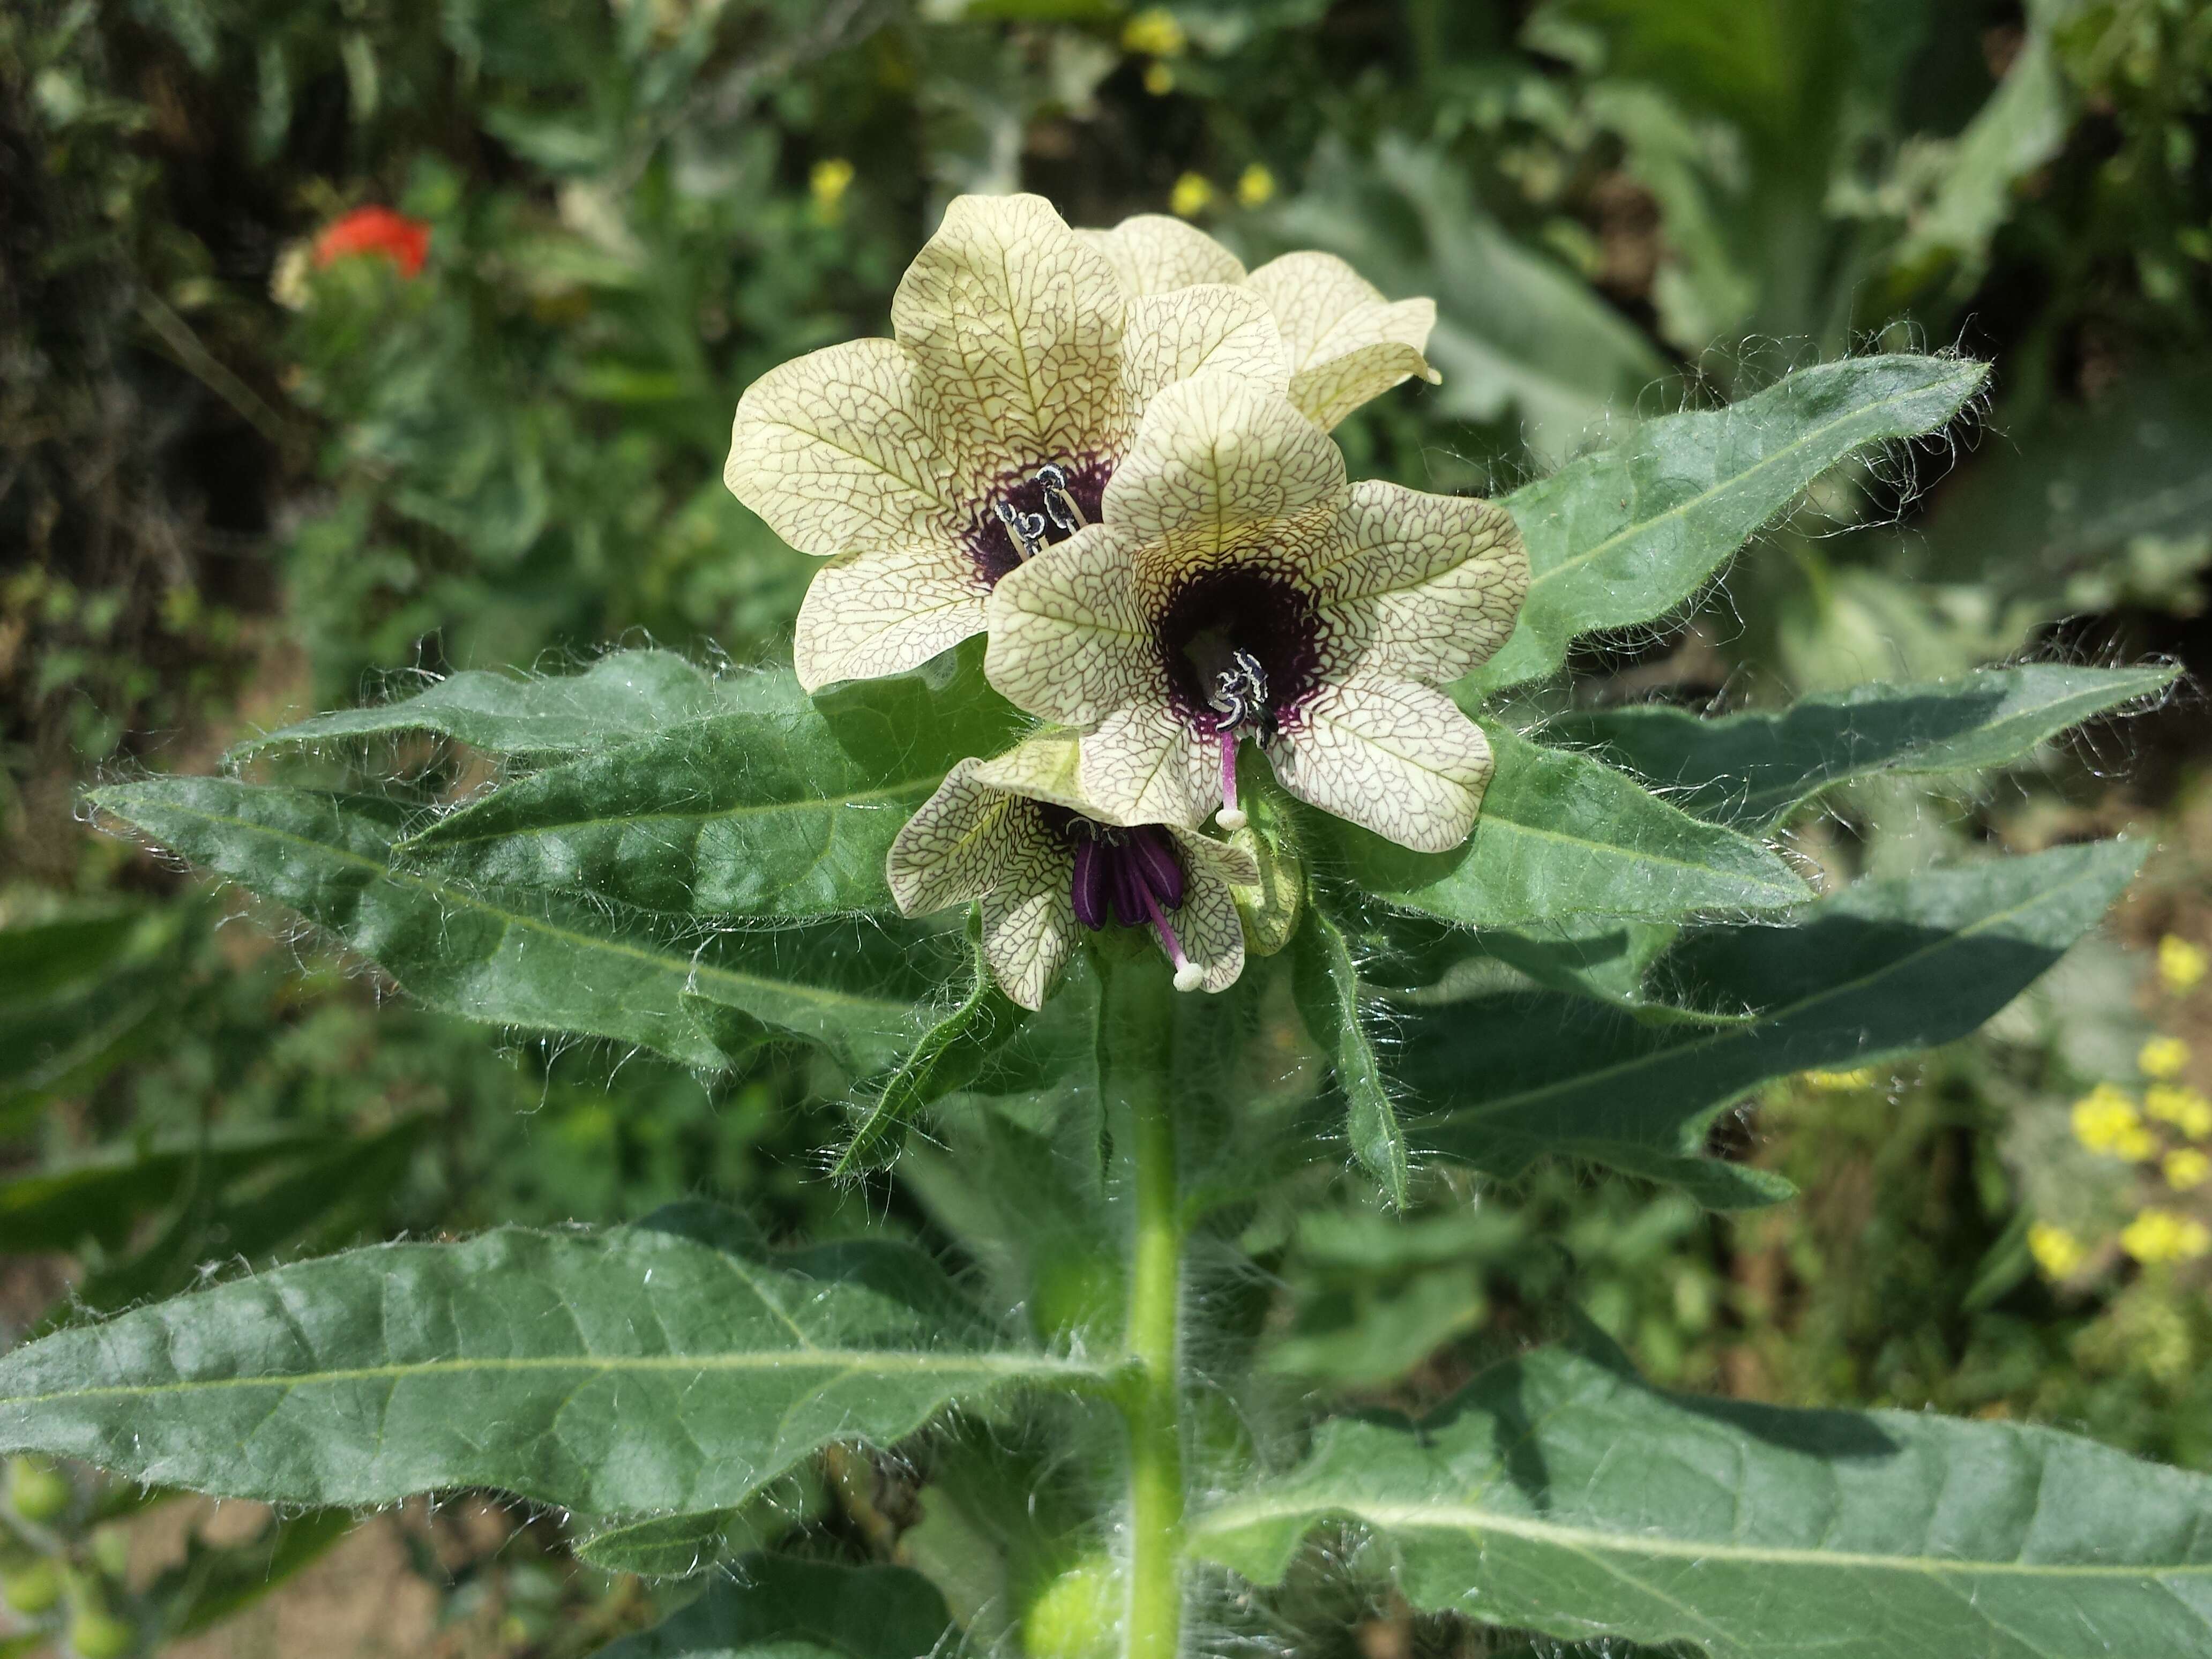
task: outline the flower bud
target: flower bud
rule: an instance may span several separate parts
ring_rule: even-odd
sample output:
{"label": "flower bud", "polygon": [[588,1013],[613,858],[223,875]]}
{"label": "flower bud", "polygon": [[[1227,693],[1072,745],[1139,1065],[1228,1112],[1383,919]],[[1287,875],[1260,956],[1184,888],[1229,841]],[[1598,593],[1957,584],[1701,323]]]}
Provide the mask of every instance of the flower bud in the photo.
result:
{"label": "flower bud", "polygon": [[17,1457],[9,1463],[8,1498],[17,1516],[34,1524],[45,1525],[63,1516],[74,1500],[75,1489],[68,1476],[50,1462],[33,1457]]}

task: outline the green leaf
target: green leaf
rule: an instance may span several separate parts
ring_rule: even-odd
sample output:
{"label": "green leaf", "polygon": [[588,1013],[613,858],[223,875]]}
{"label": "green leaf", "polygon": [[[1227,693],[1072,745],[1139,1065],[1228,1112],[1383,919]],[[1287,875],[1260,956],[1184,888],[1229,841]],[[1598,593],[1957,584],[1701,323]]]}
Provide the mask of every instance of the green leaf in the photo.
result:
{"label": "green leaf", "polygon": [[732,1057],[690,1010],[687,998],[741,1012],[756,1028],[818,1043],[849,1069],[863,1074],[894,1062],[912,1042],[920,1021],[915,1005],[931,997],[951,963],[941,932],[844,921],[771,931],[693,933],[558,893],[471,888],[430,873],[390,869],[390,850],[406,823],[403,808],[375,799],[202,778],[149,780],[93,792],[98,807],[264,897],[290,906],[381,967],[424,1002],[475,1020],[634,1043],[705,1070],[721,1070]]}
{"label": "green leaf", "polygon": [[580,674],[536,678],[478,671],[459,672],[414,696],[379,706],[325,714],[235,745],[225,757],[228,765],[242,765],[276,750],[301,749],[377,737],[428,732],[498,755],[550,755],[602,745],[763,698],[770,703],[798,700],[796,683],[785,675],[763,674],[720,683],[677,653],[648,648],[610,653]]}
{"label": "green leaf", "polygon": [[734,1564],[735,1582],[718,1585],[657,1627],[616,1643],[602,1651],[601,1659],[917,1659],[948,1650],[951,1615],[939,1590],[921,1574],[895,1565],[849,1566],[772,1555],[752,1555]]}
{"label": "green leaf", "polygon": [[601,747],[520,780],[436,822],[399,848],[401,860],[477,884],[583,892],[637,908],[697,915],[798,918],[892,908],[884,867],[892,837],[957,761],[1006,748],[1024,722],[982,679],[978,653],[969,649],[916,673],[843,689],[840,694],[776,712],[718,714]]}
{"label": "green leaf", "polygon": [[1844,1068],[1963,1037],[1993,1015],[2095,925],[2142,862],[2142,845],[2117,841],[1856,886],[1822,903],[1796,927],[1727,928],[1693,939],[1663,958],[1659,969],[1686,1002],[1746,1015],[1726,1026],[1639,1023],[1601,1006],[1568,996],[1496,995],[1407,1012],[1402,1078],[1435,1111],[1418,1129],[1436,1150],[1510,1179],[1549,1152],[1682,1185],[1705,1203],[1728,1208],[1788,1195],[1778,1177],[1698,1156],[1706,1126],[1734,1100],[1764,1080],[1814,1067]]}
{"label": "green leaf", "polygon": [[1420,1426],[1348,1419],[1325,1425],[1300,1468],[1194,1518],[1193,1549],[1262,1583],[1279,1580],[1308,1531],[1327,1520],[1358,1524],[1415,1607],[1479,1611],[1486,1620],[1561,1636],[1690,1644],[1717,1659],[1927,1659],[1967,1652],[1984,1659],[2108,1659],[2112,1654],[2197,1654],[2212,1647],[2212,1481],[2043,1428],[1897,1412],[1803,1411],[1668,1394],[1569,1352],[1542,1350],[1487,1370]]}
{"label": "green leaf", "polygon": [[0,929],[0,1121],[22,1115],[58,1094],[88,1088],[149,1041],[152,1017],[173,1001],[184,967],[178,947],[185,930],[183,909],[100,909]]}
{"label": "green leaf", "polygon": [[1405,1137],[1376,1051],[1364,1027],[1360,1003],[1358,971],[1343,933],[1318,905],[1309,904],[1305,921],[1292,940],[1293,994],[1306,1027],[1327,1058],[1346,1103],[1347,1137],[1360,1164],[1382,1185],[1391,1204],[1402,1209],[1407,1202],[1408,1156]]}
{"label": "green leaf", "polygon": [[331,1137],[295,1129],[258,1129],[213,1135],[204,1145],[198,1138],[172,1139],[153,1145],[121,1146],[0,1182],[0,1253],[75,1250],[91,1239],[109,1250],[119,1246],[148,1212],[168,1207],[189,1173],[217,1183],[330,1147]]}
{"label": "green leaf", "polygon": [[1023,1383],[1079,1388],[1099,1379],[1095,1367],[1007,1346],[927,1259],[904,1246],[857,1241],[779,1255],[764,1249],[725,1212],[690,1205],[599,1236],[501,1230],[459,1244],[393,1244],[284,1267],[46,1337],[0,1358],[0,1449],[75,1455],[128,1478],[279,1503],[362,1504],[479,1485],[601,1515],[734,1507],[831,1440],[897,1441],[955,1400],[979,1401]]}
{"label": "green leaf", "polygon": [[307,1156],[240,1170],[246,1179],[223,1182],[222,1168],[204,1163],[185,1164],[173,1214],[161,1230],[135,1254],[100,1266],[73,1287],[67,1303],[50,1313],[39,1329],[90,1315],[103,1314],[188,1288],[210,1258],[256,1262],[287,1247],[331,1249],[381,1231],[388,1200],[407,1175],[411,1160],[434,1120],[419,1114],[376,1133],[356,1137],[325,1138],[302,1149]]}
{"label": "green leaf", "polygon": [[1803,698],[1778,713],[1749,713],[1709,720],[1673,708],[1631,708],[1565,716],[1547,728],[1549,738],[1603,747],[1608,758],[1666,789],[1671,803],[1702,819],[1753,832],[1771,830],[1798,805],[1838,783],[1887,771],[1929,775],[1974,770],[2024,761],[2040,743],[2099,714],[2156,694],[2172,684],[2179,671],[2170,667],[2101,669],[2047,664],[1982,670],[1957,680],[1918,684],[1874,684]]}
{"label": "green leaf", "polygon": [[1735,831],[1695,819],[1591,757],[1532,743],[1502,725],[1486,726],[1497,763],[1474,834],[1462,848],[1444,855],[1415,853],[1349,826],[1335,829],[1351,876],[1387,902],[1475,927],[1524,928],[1581,916],[1670,921],[1698,912],[1772,909],[1803,902],[1810,895],[1802,880],[1769,848]]}
{"label": "green leaf", "polygon": [[1515,414],[1527,441],[1540,456],[1564,457],[1592,423],[1613,414],[1630,415],[1648,387],[1669,377],[1672,368],[1638,329],[1556,258],[1516,240],[1475,198],[1464,172],[1429,150],[1385,135],[1370,165],[1335,138],[1323,139],[1307,170],[1304,191],[1279,211],[1277,222],[1289,246],[1335,251],[1390,295],[1432,295],[1438,315],[1426,349],[1443,382],[1423,398],[1449,416],[1492,422]]}
{"label": "green leaf", "polygon": [[1725,559],[1830,467],[1870,446],[1942,429],[1979,389],[1988,373],[1981,364],[1896,355],[1846,361],[1807,368],[1725,410],[1683,413],[1646,422],[1623,446],[1582,459],[1504,498],[1529,550],[1532,582],[1517,628],[1504,647],[1463,685],[1477,693],[1549,676],[1565,662],[1570,641],[1583,633],[1651,622],[1688,600]]}
{"label": "green leaf", "polygon": [[866,1170],[884,1167],[895,1158],[908,1123],[925,1108],[971,1082],[1026,1021],[1030,1012],[1005,996],[983,953],[979,915],[971,915],[969,929],[973,977],[968,995],[926,1033],[877,1092],[830,1171],[833,1179],[845,1179]]}
{"label": "green leaf", "polygon": [[2203,603],[2198,576],[2212,554],[2212,370],[2183,357],[2169,366],[2148,365],[2130,377],[2128,398],[2057,408],[2003,446],[1994,446],[1938,498],[1926,520],[1899,550],[1908,570],[1926,579],[1976,586],[1987,602],[2023,601],[2032,617],[2142,604],[2188,613]]}

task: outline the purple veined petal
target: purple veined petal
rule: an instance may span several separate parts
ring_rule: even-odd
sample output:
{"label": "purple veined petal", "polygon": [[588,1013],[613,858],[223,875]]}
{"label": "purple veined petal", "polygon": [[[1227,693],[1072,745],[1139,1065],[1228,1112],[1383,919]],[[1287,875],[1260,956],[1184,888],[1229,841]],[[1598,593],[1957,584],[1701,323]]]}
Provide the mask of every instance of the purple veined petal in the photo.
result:
{"label": "purple veined petal", "polygon": [[1146,825],[1128,831],[1126,854],[1148,887],[1166,909],[1181,908],[1184,896],[1185,876],[1167,833],[1156,827]]}
{"label": "purple veined petal", "polygon": [[1079,836],[1074,842],[1072,896],[1075,915],[1084,926],[1094,931],[1103,928],[1107,921],[1109,866],[1112,861],[1108,850],[1092,836]]}
{"label": "purple veined petal", "polygon": [[1149,920],[1152,906],[1147,902],[1148,892],[1137,865],[1126,844],[1111,848],[1105,857],[1110,866],[1115,920],[1127,927],[1143,925]]}

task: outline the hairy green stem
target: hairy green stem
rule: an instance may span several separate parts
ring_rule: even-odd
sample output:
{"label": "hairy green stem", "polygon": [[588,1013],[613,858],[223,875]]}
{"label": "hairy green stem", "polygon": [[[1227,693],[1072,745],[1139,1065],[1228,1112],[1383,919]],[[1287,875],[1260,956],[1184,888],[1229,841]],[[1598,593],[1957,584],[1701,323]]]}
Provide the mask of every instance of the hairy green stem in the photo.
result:
{"label": "hairy green stem", "polygon": [[1172,993],[1166,973],[1148,950],[1144,959],[1115,961],[1099,953],[1107,980],[1100,1030],[1100,1073],[1134,1176],[1134,1216],[1125,1342],[1133,1370],[1121,1401],[1128,1431],[1129,1510],[1128,1599],[1125,1635],[1128,1659],[1174,1659],[1179,1650],[1182,1607],[1184,1485],[1180,1407],[1180,1339],[1184,1221],[1179,1187],[1173,1091]]}

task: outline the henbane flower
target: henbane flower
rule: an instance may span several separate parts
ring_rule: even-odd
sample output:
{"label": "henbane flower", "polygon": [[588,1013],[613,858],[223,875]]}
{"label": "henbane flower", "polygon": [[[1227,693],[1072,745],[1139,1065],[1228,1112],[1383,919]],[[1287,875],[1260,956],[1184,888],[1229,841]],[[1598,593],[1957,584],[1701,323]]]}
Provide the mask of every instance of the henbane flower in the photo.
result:
{"label": "henbane flower", "polygon": [[1472,830],[1492,762],[1483,732],[1437,686],[1469,672],[1506,640],[1528,586],[1528,556],[1509,515],[1485,501],[1427,495],[1376,481],[1349,484],[1335,444],[1278,392],[1210,371],[1169,387],[1152,400],[1130,453],[1106,489],[1103,520],[1009,575],[993,592],[986,673],[1000,691],[1027,712],[1081,729],[1082,790],[1119,820],[1197,824],[1218,804],[1224,829],[1240,828],[1235,763],[1243,738],[1255,738],[1285,789],[1308,802],[1418,850],[1448,851]]}
{"label": "henbane flower", "polygon": [[896,338],[850,340],[780,366],[747,389],[736,411],[726,483],[793,548],[833,559],[812,582],[798,620],[794,667],[805,687],[907,671],[981,629],[988,592],[1010,570],[1098,517],[1102,491],[1153,392],[1201,367],[1230,368],[1266,385],[1289,382],[1279,333],[1261,295],[1215,284],[1131,297],[1101,251],[1071,231],[1041,197],[957,198],[902,278],[891,306]]}
{"label": "henbane flower", "polygon": [[1078,231],[1109,259],[1127,291],[1134,295],[1164,294],[1194,283],[1237,285],[1265,301],[1283,336],[1291,372],[1290,399],[1323,428],[1332,428],[1362,404],[1413,376],[1436,382],[1440,377],[1423,355],[1437,318],[1433,300],[1419,298],[1392,302],[1340,258],[1316,251],[1287,253],[1248,273],[1236,255],[1194,227],[1166,215],[1139,215],[1108,231]]}
{"label": "henbane flower", "polygon": [[890,889],[902,910],[911,916],[980,900],[984,955],[1006,995],[1025,1007],[1039,1008],[1085,927],[1095,931],[1111,924],[1152,928],[1173,967],[1178,989],[1221,991],[1235,982],[1244,963],[1243,932],[1231,887],[1256,882],[1259,873],[1249,854],[1186,830],[1160,824],[1119,823],[1084,796],[1076,780],[1077,752],[1073,733],[1046,732],[992,760],[962,761],[896,836],[886,865]]}

